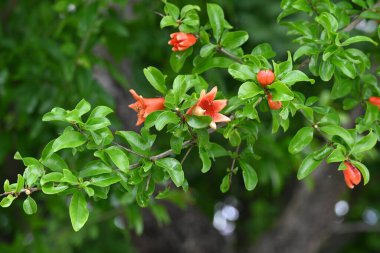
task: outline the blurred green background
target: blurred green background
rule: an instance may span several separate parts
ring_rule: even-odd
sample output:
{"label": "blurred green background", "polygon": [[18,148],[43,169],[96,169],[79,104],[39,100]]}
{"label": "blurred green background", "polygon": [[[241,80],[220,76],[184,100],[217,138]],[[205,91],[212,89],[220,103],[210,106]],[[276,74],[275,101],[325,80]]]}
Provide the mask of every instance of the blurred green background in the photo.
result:
{"label": "blurred green background", "polygon": [[[0,181],[7,179],[14,181],[24,168],[20,162],[12,160],[17,149],[24,156],[38,156],[46,143],[60,132],[62,125],[41,122],[42,115],[54,107],[73,108],[83,97],[93,105],[106,105],[116,109],[113,119],[114,129],[134,130],[135,114],[126,107],[132,101],[127,89],[132,88],[147,97],[157,95],[144,78],[142,69],[148,66],[156,66],[172,80],[175,76],[171,69],[168,61],[171,51],[167,43],[171,30],[159,30],[160,17],[154,11],[162,12],[162,2],[157,0],[92,0],[29,1],[3,0],[0,5]],[[303,124],[302,118],[297,116],[292,119],[289,132],[271,135],[271,116],[263,116],[259,140],[254,154],[261,158],[254,166],[259,175],[259,186],[252,192],[246,192],[239,176],[234,178],[232,188],[228,194],[220,194],[219,186],[229,160],[218,160],[207,175],[200,173],[201,162],[194,158],[189,159],[184,167],[190,186],[190,196],[179,196],[179,200],[195,206],[198,215],[204,216],[209,228],[213,227],[226,252],[247,252],[287,209],[291,197],[295,195],[299,185],[295,175],[303,155],[291,156],[287,150],[290,138]],[[76,233],[72,230],[68,213],[68,203],[65,197],[34,195],[39,205],[37,215],[26,216],[22,210],[22,201],[18,201],[10,208],[0,210],[0,252],[8,253],[33,252],[37,253],[102,252],[144,252],[140,247],[144,242],[144,237],[139,238],[131,228],[141,230],[142,221],[140,210],[114,188],[108,200],[92,203],[89,221],[81,231]],[[340,198],[343,202],[328,207],[330,212],[349,209],[348,213],[337,217],[333,226],[344,223],[351,225],[334,233],[327,234],[320,252],[380,252],[378,214],[380,209],[378,181],[380,174],[378,170],[379,156],[373,152],[367,164],[371,171],[371,181],[365,188],[360,186],[351,192],[345,191]],[[272,0],[260,1],[244,0],[234,1],[216,1],[224,8],[227,19],[235,28],[248,31],[250,38],[244,49],[248,52],[259,43],[269,42],[277,53],[276,61],[285,59],[287,50],[294,52],[298,47],[286,33],[286,28],[275,23],[280,10],[280,1]],[[211,84],[216,84],[227,97],[236,94],[239,83],[231,78],[225,70],[212,70],[205,73],[205,79]],[[329,84],[322,84],[300,90],[317,96],[330,88]],[[205,10],[205,1],[172,1],[180,6],[190,3],[198,4]],[[310,177],[303,183],[313,190],[314,181]],[[185,73],[192,68],[189,61],[181,73]],[[175,251],[168,244],[168,252],[197,252],[179,250]],[[168,149],[168,142],[163,140],[160,149]],[[149,224],[145,224],[145,234],[149,234]],[[204,10],[201,15],[201,22],[206,20]],[[378,52],[374,65],[379,64]],[[186,209],[179,209],[184,213],[193,211]],[[153,252],[165,252],[157,247]],[[326,210],[321,208],[321,219]],[[156,223],[154,218],[145,221]]]}

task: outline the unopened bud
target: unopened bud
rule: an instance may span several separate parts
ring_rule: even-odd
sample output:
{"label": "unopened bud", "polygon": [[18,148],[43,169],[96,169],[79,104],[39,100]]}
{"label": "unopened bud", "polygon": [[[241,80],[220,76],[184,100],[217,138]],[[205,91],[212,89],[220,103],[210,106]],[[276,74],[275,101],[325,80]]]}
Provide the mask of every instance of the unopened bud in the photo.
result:
{"label": "unopened bud", "polygon": [[32,192],[28,189],[25,189],[25,193],[26,195],[30,195],[31,193]]}

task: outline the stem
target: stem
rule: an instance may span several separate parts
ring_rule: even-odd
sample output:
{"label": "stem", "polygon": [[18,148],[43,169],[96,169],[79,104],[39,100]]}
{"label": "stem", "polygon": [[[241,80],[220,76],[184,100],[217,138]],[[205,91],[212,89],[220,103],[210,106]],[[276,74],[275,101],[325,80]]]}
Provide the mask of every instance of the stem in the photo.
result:
{"label": "stem", "polygon": [[136,152],[124,146],[122,146],[122,145],[115,142],[114,141],[114,145],[115,145],[125,150],[130,153],[142,158],[146,159],[150,159],[149,157],[142,154]]}
{"label": "stem", "polygon": [[157,11],[155,11],[153,12],[159,16],[164,17],[165,17],[165,15]]}
{"label": "stem", "polygon": [[182,160],[181,161],[181,165],[182,165],[190,153],[193,147],[193,145],[191,146],[190,147],[185,154]]}
{"label": "stem", "polygon": [[233,54],[222,47],[218,46],[220,47],[217,47],[217,51],[223,54],[233,60],[241,64],[243,64],[243,62],[241,58]]}
{"label": "stem", "polygon": [[235,166],[236,160],[237,159],[240,148],[240,146],[239,144],[236,148],[235,152],[236,156],[236,157],[233,158],[230,170],[229,179],[229,184],[230,186],[232,182],[233,170]]}
{"label": "stem", "polygon": [[14,192],[16,191],[5,192],[1,194],[0,193],[0,197],[6,196],[9,195],[15,195],[17,196],[21,194],[22,193],[27,194],[25,195],[30,195],[30,194],[39,190],[41,189],[34,187],[30,188],[23,189],[18,193]]}

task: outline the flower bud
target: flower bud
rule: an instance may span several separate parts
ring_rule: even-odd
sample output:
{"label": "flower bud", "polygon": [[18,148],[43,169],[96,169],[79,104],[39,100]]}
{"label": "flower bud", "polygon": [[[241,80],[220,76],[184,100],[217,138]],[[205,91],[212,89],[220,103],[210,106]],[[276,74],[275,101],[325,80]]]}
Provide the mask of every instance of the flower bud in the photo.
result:
{"label": "flower bud", "polygon": [[260,70],[257,75],[257,79],[259,83],[262,87],[266,87],[268,85],[272,84],[275,79],[275,77],[274,73],[270,70]]}
{"label": "flower bud", "polygon": [[279,101],[274,101],[272,100],[272,96],[270,93],[267,97],[268,101],[268,106],[269,106],[271,110],[278,110],[282,107],[282,103]]}

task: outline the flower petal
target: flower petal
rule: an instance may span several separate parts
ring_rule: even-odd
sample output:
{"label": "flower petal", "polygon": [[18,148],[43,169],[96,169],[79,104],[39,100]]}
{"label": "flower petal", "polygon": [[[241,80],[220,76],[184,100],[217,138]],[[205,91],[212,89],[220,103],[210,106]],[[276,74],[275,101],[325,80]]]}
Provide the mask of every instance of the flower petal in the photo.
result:
{"label": "flower petal", "polygon": [[221,100],[214,100],[212,104],[213,106],[213,110],[216,112],[218,112],[222,110],[227,104],[227,100],[225,99]]}
{"label": "flower petal", "polygon": [[208,99],[206,100],[212,101],[214,100],[217,92],[217,86],[216,86],[212,88],[212,90],[205,95],[204,95],[203,99]]}
{"label": "flower petal", "polygon": [[137,94],[135,90],[134,89],[130,89],[129,91],[132,95],[135,100],[143,104],[144,104],[143,97]]}
{"label": "flower petal", "polygon": [[213,116],[212,114],[213,122],[228,122],[232,120],[228,117],[224,115],[219,113],[215,113]]}

